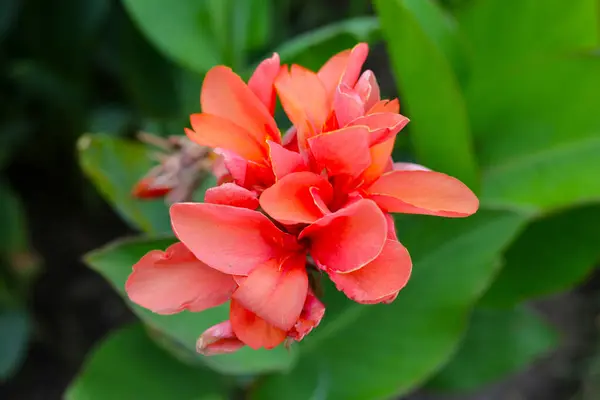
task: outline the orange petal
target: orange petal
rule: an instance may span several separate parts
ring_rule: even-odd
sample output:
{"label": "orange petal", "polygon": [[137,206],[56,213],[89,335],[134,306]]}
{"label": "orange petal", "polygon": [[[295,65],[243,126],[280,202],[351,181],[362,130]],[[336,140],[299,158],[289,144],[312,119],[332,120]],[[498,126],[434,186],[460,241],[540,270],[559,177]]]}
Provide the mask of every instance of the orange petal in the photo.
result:
{"label": "orange petal", "polygon": [[367,169],[363,171],[362,178],[365,185],[368,185],[376,180],[385,172],[386,172],[389,166],[392,161],[391,157],[396,139],[393,137],[386,141],[370,147],[369,151],[371,162]]}
{"label": "orange petal", "polygon": [[298,132],[298,142],[300,149],[306,149],[306,139],[319,132],[321,128],[328,116],[330,111],[327,102],[327,94],[323,85],[317,75],[313,72],[297,65],[292,65],[290,70],[282,69],[275,81],[275,86],[282,106],[293,125],[297,126]]}
{"label": "orange petal", "polygon": [[193,114],[190,118],[193,130],[185,129],[187,136],[195,143],[213,148],[221,148],[232,151],[246,159],[261,162],[265,159],[265,149],[252,137],[248,131],[224,118],[209,114]]}
{"label": "orange petal", "polygon": [[350,122],[349,125],[354,126],[354,125],[367,126],[370,131],[370,145],[381,143],[395,137],[399,131],[403,129],[408,123],[410,120],[401,114],[385,112],[383,113],[375,113],[362,116]]}
{"label": "orange petal", "polygon": [[325,306],[313,293],[309,288],[301,314],[293,329],[287,335],[296,341],[300,341],[316,327],[318,326],[325,312]]}
{"label": "orange petal", "polygon": [[245,308],[272,325],[286,331],[291,329],[296,323],[301,312],[307,295],[308,285],[308,279],[305,267],[306,257],[304,253],[291,256],[282,262],[275,260],[270,260],[255,269],[234,293],[232,298]]}
{"label": "orange petal", "polygon": [[245,128],[257,142],[263,144],[267,140],[279,141],[279,132],[274,119],[267,108],[237,74],[227,67],[223,66],[215,66],[206,74],[201,93],[201,105],[203,113],[215,115],[229,120],[237,125]]}
{"label": "orange petal", "polygon": [[339,130],[319,135],[309,139],[309,146],[316,162],[321,168],[325,168],[330,176],[341,175],[349,175],[353,177],[357,176],[367,168],[371,162],[369,148],[369,132],[367,127],[361,126],[353,126],[340,129]]}
{"label": "orange petal", "polygon": [[383,175],[366,190],[367,194],[383,209],[388,212],[392,212],[433,215],[449,217],[466,217],[476,212],[479,205],[478,199],[468,187],[458,180],[445,174],[432,171],[391,171]]}
{"label": "orange petal", "polygon": [[294,172],[305,171],[308,169],[307,168],[302,155],[297,152],[286,149],[281,145],[270,141],[268,142],[269,148],[269,155],[272,168],[276,179],[280,179],[289,174]]}
{"label": "orange petal", "polygon": [[217,204],[197,203],[176,203],[170,207],[171,221],[175,235],[193,252],[196,257],[212,267],[228,274],[247,275],[256,267],[273,258],[278,258],[295,248],[295,238],[281,231],[264,215],[257,211]]}
{"label": "orange petal", "polygon": [[315,221],[324,215],[315,203],[310,191],[310,187],[316,187],[320,190],[319,194],[325,203],[330,202],[333,196],[333,190],[326,178],[311,172],[297,172],[288,175],[281,179],[272,186],[264,191],[260,197],[260,204],[263,210],[270,216],[276,220],[284,224],[310,223]]}
{"label": "orange petal", "polygon": [[358,270],[348,273],[329,273],[330,279],[335,283],[338,290],[342,291],[351,299],[357,302],[372,304],[384,300],[389,296],[397,292],[405,286],[409,279],[412,267],[412,263],[408,252],[404,246],[397,241],[387,240],[380,255],[374,260]]}
{"label": "orange petal", "polygon": [[299,235],[299,239],[310,239],[310,253],[319,267],[329,272],[334,271],[344,273],[355,271],[372,261],[380,254],[386,240],[387,232],[387,223],[384,215],[374,202],[365,199],[361,199],[331,214],[326,215],[303,230]]}
{"label": "orange petal", "polygon": [[287,335],[286,331],[280,329],[270,324],[242,306],[239,302],[232,300],[230,304],[230,319],[233,331],[236,337],[244,343],[255,350],[263,347],[267,349],[275,348],[285,340]]}
{"label": "orange petal", "polygon": [[364,104],[358,93],[345,84],[340,84],[336,91],[333,105],[337,121],[340,127],[344,127],[352,121],[364,115],[365,111]]}
{"label": "orange petal", "polygon": [[372,108],[376,103],[380,101],[380,89],[375,76],[373,72],[367,69],[360,77],[357,82],[354,88],[361,98],[365,109],[368,110]]}
{"label": "orange petal", "polygon": [[352,49],[348,61],[348,63],[341,80],[341,83],[348,85],[350,87],[354,87],[358,79],[363,65],[368,55],[369,49],[367,43],[359,43]]}
{"label": "orange petal", "polygon": [[219,305],[227,301],[237,286],[232,277],[216,270],[199,261],[182,243],[177,243],[170,246],[165,252],[157,250],[151,251],[142,257],[133,267],[133,271],[126,282],[125,289],[131,301],[158,314],[172,314],[187,309],[191,311],[199,311]]}
{"label": "orange petal", "polygon": [[156,183],[154,177],[145,177],[138,181],[132,190],[132,196],[139,199],[154,199],[158,198],[163,197],[172,191],[173,189],[172,185],[158,184]]}
{"label": "orange petal", "polygon": [[347,49],[337,54],[330,58],[320,69],[317,74],[323,85],[327,94],[328,100],[328,104],[332,104],[336,89],[340,82],[347,65],[351,50]]}
{"label": "orange petal", "polygon": [[392,100],[382,100],[376,103],[371,109],[367,111],[367,114],[378,113],[383,113],[388,112],[398,114],[400,110],[400,107],[398,99],[394,99]]}
{"label": "orange petal", "polygon": [[256,193],[232,183],[225,183],[215,187],[209,188],[205,193],[205,197],[204,199],[205,203],[209,203],[227,205],[235,207],[240,207],[255,210],[259,204]]}
{"label": "orange petal", "polygon": [[[280,59],[278,54],[274,53],[272,57],[261,62],[257,67],[248,82],[248,87],[265,106],[272,116],[274,114],[276,102],[276,95],[274,85],[274,81],[280,70]],[[280,137],[276,134],[275,140],[279,142]]]}
{"label": "orange petal", "polygon": [[237,338],[234,333],[230,321],[228,320],[208,328],[197,340],[196,347],[197,352],[205,356],[232,353],[244,347],[244,343]]}

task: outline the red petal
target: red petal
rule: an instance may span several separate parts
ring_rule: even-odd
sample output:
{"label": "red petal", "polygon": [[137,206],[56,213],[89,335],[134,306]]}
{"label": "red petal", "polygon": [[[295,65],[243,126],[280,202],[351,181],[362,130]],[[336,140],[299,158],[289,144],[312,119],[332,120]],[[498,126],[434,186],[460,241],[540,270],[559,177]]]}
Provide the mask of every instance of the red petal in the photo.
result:
{"label": "red petal", "polygon": [[158,314],[170,314],[179,312],[185,309],[192,311],[201,311],[208,308],[214,307],[227,301],[235,289],[236,284],[232,277],[216,270],[199,261],[182,243],[175,243],[164,252],[157,250],[151,251],[144,256],[133,266],[133,270],[126,283],[125,288],[131,301]]}
{"label": "red petal", "polygon": [[385,245],[380,255],[374,260],[360,269],[349,273],[329,273],[331,280],[335,283],[338,290],[342,291],[351,299],[357,302],[370,304],[385,300],[391,295],[397,292],[405,286],[409,279],[412,267],[412,263],[408,252],[404,246],[397,241],[387,240]]}
{"label": "red petal", "polygon": [[386,240],[387,232],[387,223],[384,215],[373,201],[362,199],[331,214],[325,216],[303,230],[299,235],[299,239],[306,238],[310,240],[310,252],[319,267],[327,271],[344,272],[350,272],[361,268],[376,258],[380,253]]}
{"label": "red petal", "polygon": [[321,127],[326,120],[329,114],[329,108],[327,104],[327,94],[323,85],[315,73],[306,69],[293,64],[290,70],[282,69],[275,82],[275,86],[283,108],[293,125],[297,126],[298,132],[298,144],[301,149],[306,149],[306,139],[319,132]]}
{"label": "red petal", "polygon": [[392,100],[382,100],[376,103],[371,109],[367,111],[367,114],[382,113],[388,113],[386,112],[398,114],[400,109],[400,107],[398,99],[394,99]]}
{"label": "red petal", "polygon": [[256,267],[273,258],[277,258],[288,253],[295,243],[295,238],[281,231],[264,215],[257,211],[217,204],[197,203],[176,203],[170,207],[170,212],[173,230],[178,238],[201,260],[212,267],[228,274],[247,275]]}
{"label": "red petal", "polygon": [[[272,57],[261,62],[257,67],[248,82],[248,87],[265,106],[272,116],[274,114],[276,102],[276,95],[274,85],[274,81],[280,70],[280,59],[278,54],[274,53]],[[280,135],[276,135],[274,139],[278,141]]]}
{"label": "red petal", "polygon": [[378,84],[375,76],[373,72],[367,69],[360,77],[357,82],[354,88],[361,98],[365,109],[368,110],[372,108],[376,103],[380,101],[380,88]]}
{"label": "red petal", "polygon": [[203,113],[215,115],[231,121],[247,130],[258,143],[263,143],[267,140],[279,141],[279,131],[273,118],[266,107],[239,77],[230,68],[223,66],[216,66],[207,73],[201,90],[201,105]]}
{"label": "red petal", "polygon": [[286,149],[282,145],[268,141],[269,148],[270,160],[274,175],[278,180],[289,174],[294,172],[305,171],[307,170],[304,160],[301,155],[297,152]]}
{"label": "red petal", "polygon": [[196,344],[196,348],[199,353],[206,356],[232,353],[244,347],[244,343],[237,338],[234,333],[230,321],[228,320],[213,326],[209,328],[201,335]]}
{"label": "red petal", "polygon": [[271,217],[284,224],[310,223],[315,221],[323,215],[320,209],[315,203],[310,191],[310,187],[316,187],[320,190],[319,194],[326,203],[332,200],[333,194],[333,190],[326,178],[311,172],[297,172],[288,175],[281,179],[272,186],[263,192],[260,197],[260,204],[263,210]]}
{"label": "red petal", "polygon": [[274,181],[274,177],[271,168],[268,167],[262,164],[247,160],[232,152],[220,149],[214,150],[223,157],[223,161],[234,182],[240,186],[250,189],[261,188],[270,186]]}
{"label": "red petal", "polygon": [[219,186],[208,189],[205,194],[205,203],[209,203],[227,205],[235,207],[240,207],[255,210],[259,205],[258,198],[256,193],[232,183],[226,183]]}
{"label": "red petal", "polygon": [[468,187],[458,180],[445,174],[432,171],[392,171],[383,175],[366,190],[370,198],[386,211],[413,214],[421,214],[451,217],[463,217],[471,215],[477,211],[479,204],[478,199]]}
{"label": "red petal", "polygon": [[295,325],[302,310],[308,288],[308,279],[305,267],[306,256],[302,253],[290,257],[282,262],[271,260],[254,269],[248,277],[233,295],[234,299],[245,308],[272,325],[286,331],[290,329]]}
{"label": "red petal", "polygon": [[313,186],[309,188],[309,191],[315,205],[317,206],[321,213],[321,215],[325,215],[331,213],[326,203],[326,202],[321,194],[321,190],[317,187]]}
{"label": "red petal", "polygon": [[286,331],[280,329],[270,324],[245,308],[235,300],[232,300],[230,306],[230,319],[233,330],[238,339],[255,350],[263,347],[267,349],[275,348],[285,340],[287,335]]}
{"label": "red petal", "polygon": [[391,158],[395,142],[395,138],[391,138],[384,142],[371,146],[369,151],[371,162],[367,169],[363,170],[362,176],[363,184],[368,185],[377,180],[383,173],[387,171],[392,162]]}
{"label": "red petal", "polygon": [[358,93],[345,84],[340,84],[337,89],[334,98],[334,109],[337,120],[340,127],[344,127],[352,121],[364,115],[365,111],[364,104]]}
{"label": "red petal", "polygon": [[319,135],[309,139],[310,148],[315,160],[320,167],[326,169],[329,175],[349,175],[353,177],[357,176],[368,167],[371,162],[369,150],[369,132],[366,126],[354,126],[340,129],[339,130]]}
{"label": "red petal", "polygon": [[132,196],[139,199],[153,199],[163,197],[173,190],[173,186],[160,185],[156,185],[153,177],[146,177],[138,181],[132,190]]}
{"label": "red petal", "polygon": [[318,326],[325,312],[325,307],[321,301],[320,301],[309,288],[301,314],[293,329],[287,335],[296,341],[300,341],[316,327]]}
{"label": "red petal", "polygon": [[386,113],[379,113],[369,114],[358,118],[350,122],[349,125],[354,126],[354,125],[367,126],[370,131],[370,144],[372,145],[381,143],[395,137],[399,131],[403,129],[408,124],[409,119],[400,114],[384,112]]}
{"label": "red petal", "polygon": [[369,51],[368,44],[364,43],[359,43],[352,49],[348,61],[348,63],[341,80],[341,83],[348,85],[350,87],[354,87],[358,79],[363,65],[366,60]]}
{"label": "red petal", "polygon": [[193,130],[185,129],[187,136],[195,143],[213,148],[221,148],[232,151],[246,159],[260,162],[265,159],[265,149],[252,137],[250,133],[243,128],[228,120],[211,114],[193,114],[190,118]]}
{"label": "red petal", "polygon": [[396,233],[395,223],[394,219],[392,215],[386,213],[385,216],[386,218],[388,231],[387,232],[387,239],[389,240],[393,240],[398,241],[397,232]]}
{"label": "red petal", "polygon": [[326,91],[328,99],[328,104],[332,104],[333,99],[336,89],[340,82],[347,65],[351,50],[347,49],[337,54],[330,58],[321,68],[318,72],[317,75],[321,81]]}

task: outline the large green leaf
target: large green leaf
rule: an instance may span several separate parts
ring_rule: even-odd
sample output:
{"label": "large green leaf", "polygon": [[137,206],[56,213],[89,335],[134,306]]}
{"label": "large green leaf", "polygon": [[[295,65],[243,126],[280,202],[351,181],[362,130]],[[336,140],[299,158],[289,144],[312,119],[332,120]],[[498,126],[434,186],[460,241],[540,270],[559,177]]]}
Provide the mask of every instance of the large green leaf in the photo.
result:
{"label": "large green leaf", "polygon": [[151,150],[142,144],[101,134],[85,134],[78,140],[79,160],[82,168],[108,202],[112,204],[119,213],[128,223],[145,232],[152,234],[168,232],[171,230],[167,208],[163,200],[137,200],[131,194],[132,189],[136,182],[144,176],[155,164],[151,159]]}
{"label": "large green leaf", "polygon": [[142,325],[135,324],[114,333],[106,339],[92,352],[79,375],[70,385],[65,395],[66,400],[144,399],[149,400],[214,400],[225,399],[217,374],[209,370],[191,367],[181,364],[155,345],[148,337]]}
{"label": "large green leaf", "polygon": [[213,66],[222,62],[220,50],[216,45],[214,37],[211,32],[209,9],[206,0],[179,0],[175,1],[165,0],[123,0],[124,5],[134,21],[159,50],[180,64],[201,73],[205,72]]}
{"label": "large green leaf", "polygon": [[445,172],[460,179],[473,189],[477,190],[478,182],[478,170],[473,150],[467,111],[458,81],[448,56],[448,51],[462,48],[459,44],[452,46],[446,45],[451,36],[439,31],[445,26],[440,23],[441,13],[430,0],[376,0],[375,4],[380,20],[383,34],[387,41],[387,45],[400,94],[407,110],[405,114],[411,119],[410,129],[411,139],[418,161],[433,169]]}
{"label": "large green leaf", "polygon": [[[233,354],[205,357],[195,354],[195,344],[197,339],[202,332],[213,325],[228,319],[228,304],[197,313],[185,312],[167,316],[159,315],[130,303],[128,303],[136,314],[149,326],[164,336],[160,338],[161,344],[166,344],[170,350],[176,349],[176,354],[186,361],[194,363],[203,363],[223,373],[239,374],[258,373],[288,369],[293,362],[295,354],[281,347],[270,351],[264,350],[254,351],[247,347]],[[146,252],[155,249],[163,250],[175,240],[171,238],[162,239],[136,239],[118,242],[86,255],[86,262],[108,280],[124,298],[127,298],[124,288],[125,281],[130,273],[132,265],[138,261]]]}
{"label": "large green leaf", "polygon": [[29,337],[30,326],[28,316],[24,311],[18,310],[5,310],[0,312],[0,382],[9,377],[19,367],[25,356]]}
{"label": "large green leaf", "polygon": [[595,265],[600,259],[600,206],[592,205],[562,212],[536,221],[529,225],[504,254],[504,267],[481,301],[486,305],[501,306],[511,306],[525,300],[568,289],[581,281],[594,269]]}
{"label": "large green leaf", "polygon": [[25,250],[27,246],[27,238],[25,214],[24,210],[19,199],[7,183],[0,179],[0,222],[0,254],[7,255]]}
{"label": "large green leaf", "polygon": [[284,63],[294,63],[302,65],[313,70],[317,70],[332,56],[338,52],[354,47],[359,42],[373,43],[379,39],[380,35],[379,23],[375,17],[357,17],[323,27],[297,36],[279,46],[276,50]]}
{"label": "large green leaf", "polygon": [[483,179],[482,200],[490,203],[528,208],[540,211],[545,211],[580,203],[600,200],[600,180],[597,175],[600,165],[600,120],[597,112],[600,108],[600,57],[591,55],[543,58],[517,65],[472,83],[468,92],[468,101],[472,114],[473,127],[478,134],[479,159],[483,167]]}
{"label": "large green leaf", "polygon": [[410,251],[414,262],[413,276],[394,303],[387,305],[366,306],[352,303],[334,290],[327,291],[325,298],[327,309],[325,320],[302,344],[299,364],[287,374],[274,375],[266,379],[253,395],[257,399],[278,399],[285,391],[287,399],[329,398],[338,400],[355,399],[383,399],[409,391],[438,369],[452,354],[464,331],[470,309],[492,278],[496,270],[498,255],[517,233],[527,218],[510,212],[481,210],[477,215],[462,220],[425,217],[414,217],[419,223],[412,229],[402,220],[396,221],[400,238]]}
{"label": "large green leaf", "polygon": [[459,10],[457,17],[463,30],[470,40],[473,62],[478,66],[478,74],[483,79],[489,76],[491,70],[502,69],[506,64],[542,54],[554,54],[580,48],[584,49],[591,48],[598,44],[598,25],[600,12],[597,0],[577,0],[567,4],[562,0],[492,0],[470,1]]}
{"label": "large green leaf", "polygon": [[539,357],[555,347],[558,340],[557,333],[533,312],[521,307],[513,309],[501,310],[476,309],[471,318],[469,329],[463,341],[459,350],[454,357],[427,385],[429,389],[445,391],[469,391],[502,378],[506,375],[517,372],[525,367]]}

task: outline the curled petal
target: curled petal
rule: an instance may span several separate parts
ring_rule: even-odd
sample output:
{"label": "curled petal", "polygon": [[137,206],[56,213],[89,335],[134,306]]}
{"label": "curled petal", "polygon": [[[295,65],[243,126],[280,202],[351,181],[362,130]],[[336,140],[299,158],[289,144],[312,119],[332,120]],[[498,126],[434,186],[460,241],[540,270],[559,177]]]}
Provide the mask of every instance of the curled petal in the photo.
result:
{"label": "curled petal", "polygon": [[267,108],[237,74],[227,67],[223,66],[215,66],[206,74],[201,93],[201,105],[203,113],[215,115],[232,122],[246,129],[258,143],[264,143],[268,140],[279,142],[280,137],[275,121]]}
{"label": "curled petal", "polygon": [[321,213],[321,215],[325,215],[330,213],[331,212],[328,207],[326,203],[326,202],[321,194],[321,189],[315,186],[309,187],[309,191],[315,205],[317,206]]}
{"label": "curled petal", "polygon": [[332,104],[333,99],[336,89],[340,82],[347,65],[351,50],[347,49],[337,54],[330,58],[320,69],[317,74],[323,85],[326,91],[328,99],[328,104]]}
{"label": "curled petal", "polygon": [[352,177],[356,177],[366,169],[371,162],[369,147],[369,132],[366,126],[353,126],[319,135],[309,139],[309,146],[316,162],[321,168],[325,168],[330,176],[341,175],[348,175]]}
{"label": "curled petal", "polygon": [[390,240],[398,241],[395,225],[394,217],[390,214],[386,213],[385,215],[387,223],[387,229],[388,227],[387,234],[387,239]]}
{"label": "curled petal", "polygon": [[282,139],[282,146],[286,149],[295,152],[299,152],[299,150],[297,138],[297,130],[295,126],[293,126],[288,129],[284,135]]}
{"label": "curled petal", "polygon": [[386,219],[384,215],[374,202],[366,199],[361,199],[333,213],[326,215],[303,230],[299,235],[299,239],[310,239],[310,253],[317,264],[320,268],[329,272],[338,272],[345,273],[357,270],[374,260],[380,253],[385,243],[388,229]]}
{"label": "curled petal", "polygon": [[254,210],[258,207],[259,203],[256,193],[232,183],[224,183],[224,184],[208,189],[205,194],[205,203],[209,203],[226,205]]}
{"label": "curled petal", "polygon": [[231,325],[236,337],[244,343],[255,350],[260,348],[273,349],[285,340],[287,335],[286,331],[280,329],[270,324],[242,306],[240,303],[232,299],[230,306],[230,317]]}
{"label": "curled petal", "polygon": [[348,86],[344,84],[340,84],[337,89],[334,98],[334,109],[338,124],[342,128],[352,121],[364,115],[365,111],[364,104],[358,93]]}
{"label": "curled petal", "polygon": [[369,51],[368,44],[364,43],[358,43],[351,51],[349,57],[347,66],[341,79],[341,83],[349,86],[350,87],[354,87],[358,79],[363,65],[366,60]]}
{"label": "curled petal", "polygon": [[451,217],[466,217],[476,212],[480,203],[476,196],[468,187],[458,180],[445,174],[432,171],[391,171],[383,175],[366,190],[367,195],[376,202],[384,211],[414,214],[421,214]]}
{"label": "curled petal", "polygon": [[221,149],[217,149],[214,151],[223,157],[223,162],[233,181],[240,186],[251,189],[267,187],[271,185],[274,181],[274,177],[271,169],[262,163],[258,163],[253,161],[249,161],[233,152],[228,151]]}
{"label": "curled petal", "polygon": [[303,307],[301,314],[293,328],[293,329],[288,332],[288,336],[296,341],[300,341],[316,327],[318,326],[325,313],[325,307],[321,301],[320,301],[309,288]]}
{"label": "curled petal", "polygon": [[231,276],[211,268],[199,260],[181,243],[175,243],[165,251],[153,250],[142,257],[133,267],[133,271],[126,282],[125,289],[131,301],[158,314],[172,314],[187,309],[191,311],[199,311],[219,305],[227,301],[235,289],[237,285]]}
{"label": "curled petal", "polygon": [[375,76],[373,72],[367,69],[360,77],[357,82],[354,88],[357,92],[361,98],[365,109],[368,110],[372,108],[376,103],[380,101],[380,88],[378,84]]}
{"label": "curled petal", "polygon": [[176,203],[170,207],[170,212],[173,230],[177,237],[193,252],[196,257],[212,267],[228,274],[247,275],[256,267],[273,258],[278,258],[288,253],[290,249],[295,250],[295,238],[281,231],[264,215],[257,211],[217,204],[197,203]]}
{"label": "curled petal", "polygon": [[203,146],[207,146],[213,148],[221,148],[235,152],[245,159],[261,162],[265,159],[266,151],[250,134],[247,130],[228,120],[211,114],[193,114],[190,118],[193,130],[185,129],[188,138],[194,142]]}
{"label": "curled petal", "polygon": [[289,257],[282,262],[275,260],[270,260],[253,270],[248,277],[233,294],[233,298],[246,309],[252,312],[273,326],[286,331],[291,329],[296,323],[301,312],[307,295],[308,285],[308,279],[305,266],[305,254],[301,253]]}
{"label": "curled petal", "polygon": [[382,113],[374,113],[362,116],[350,122],[349,125],[354,126],[354,125],[367,126],[370,132],[370,144],[373,145],[378,144],[393,138],[408,124],[409,119],[402,115],[395,113],[384,112]]}
{"label": "curled petal", "polygon": [[309,223],[314,222],[324,214],[315,203],[310,191],[311,186],[319,189],[319,194],[325,203],[331,201],[333,194],[333,190],[327,179],[320,175],[315,174],[311,172],[297,172],[288,175],[281,179],[272,186],[264,191],[260,197],[260,204],[263,210],[273,218],[282,223],[286,224]]}
{"label": "curled petal", "polygon": [[367,114],[382,113],[391,113],[398,114],[400,110],[400,107],[398,99],[391,100],[382,100],[376,103],[372,108],[367,111]]}
{"label": "curled petal", "polygon": [[274,81],[280,70],[280,59],[278,54],[274,53],[272,57],[265,60],[259,64],[248,82],[248,87],[265,106],[272,116],[274,114],[276,102],[276,95],[274,85]]}
{"label": "curled petal", "polygon": [[297,152],[286,149],[282,145],[268,141],[269,149],[269,155],[272,168],[276,179],[280,179],[293,172],[306,171],[307,169],[306,165],[302,156]]}
{"label": "curled petal", "polygon": [[228,320],[208,328],[199,338],[196,343],[196,348],[197,352],[203,355],[208,356],[212,355],[232,353],[240,349],[244,346],[244,343],[237,338],[234,333],[230,321]]}
{"label": "curled petal", "polygon": [[405,286],[409,279],[412,267],[412,263],[408,252],[404,246],[397,241],[387,240],[380,255],[374,260],[358,270],[347,273],[340,273],[330,272],[329,276],[339,290],[344,292],[349,298],[357,302],[370,304],[384,300],[389,296],[397,292]]}

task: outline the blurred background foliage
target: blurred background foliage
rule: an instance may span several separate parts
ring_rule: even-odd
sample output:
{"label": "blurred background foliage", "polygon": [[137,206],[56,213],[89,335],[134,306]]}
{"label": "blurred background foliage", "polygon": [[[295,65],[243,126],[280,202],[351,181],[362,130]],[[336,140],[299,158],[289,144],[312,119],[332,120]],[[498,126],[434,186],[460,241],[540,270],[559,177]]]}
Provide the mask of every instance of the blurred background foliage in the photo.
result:
{"label": "blurred background foliage", "polygon": [[[478,392],[500,399],[515,393],[530,399],[600,398],[597,324],[600,296],[596,267],[600,259],[600,1],[594,0],[323,0],[3,0],[0,4],[0,386],[1,398],[87,399],[305,399],[476,398]],[[163,248],[172,241],[165,203],[131,199],[131,187],[153,164],[150,149],[133,138],[139,130],[161,135],[181,135],[191,113],[199,111],[199,92],[204,73],[214,65],[227,64],[246,79],[258,62],[276,50],[284,60],[316,69],[332,55],[361,41],[370,43],[372,51],[366,66],[376,72],[385,97],[399,96],[403,113],[413,120],[397,139],[395,159],[416,162],[460,178],[481,196],[481,210],[472,218],[457,220],[412,216],[397,217],[398,235],[411,252],[415,267],[410,283],[392,305],[362,306],[353,304],[331,288],[325,287],[326,316],[319,328],[293,350],[244,351],[231,355],[206,358],[195,355],[194,342],[202,330],[226,318],[227,306],[196,314],[186,313],[160,317],[127,302],[122,287],[133,263],[149,249]],[[557,365],[554,371],[535,375],[538,389],[512,381],[499,395],[487,386],[543,363]],[[119,236],[131,236],[93,251]]]}

